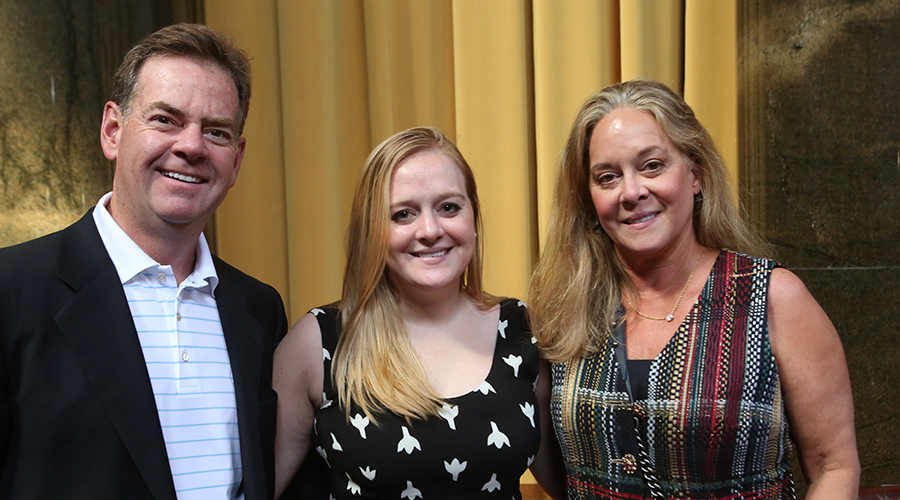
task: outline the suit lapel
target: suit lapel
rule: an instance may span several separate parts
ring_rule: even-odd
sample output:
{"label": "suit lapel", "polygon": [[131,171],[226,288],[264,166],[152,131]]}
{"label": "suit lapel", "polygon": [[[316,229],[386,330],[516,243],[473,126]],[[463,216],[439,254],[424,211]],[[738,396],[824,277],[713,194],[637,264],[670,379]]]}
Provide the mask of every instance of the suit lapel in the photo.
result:
{"label": "suit lapel", "polygon": [[56,316],[56,322],[71,347],[94,391],[155,498],[175,500],[175,491],[151,386],[141,348],[127,302],[115,268],[104,248],[89,211],[82,219],[66,231],[61,243],[59,278],[74,290],[75,296]]}
{"label": "suit lapel", "polygon": [[260,446],[259,397],[260,376],[264,371],[262,364],[263,355],[260,341],[263,337],[262,327],[248,311],[248,298],[245,290],[228,279],[228,271],[217,265],[217,273],[220,279],[215,295],[232,369],[237,407],[242,459],[244,490],[248,500],[253,500],[252,492],[266,491],[265,485],[254,484],[265,477],[261,450]]}

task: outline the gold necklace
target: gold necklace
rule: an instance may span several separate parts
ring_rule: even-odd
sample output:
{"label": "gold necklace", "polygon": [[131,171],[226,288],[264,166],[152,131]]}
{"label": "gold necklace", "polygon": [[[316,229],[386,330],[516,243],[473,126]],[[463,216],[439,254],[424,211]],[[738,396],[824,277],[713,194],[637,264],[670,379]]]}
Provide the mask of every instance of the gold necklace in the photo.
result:
{"label": "gold necklace", "polygon": [[702,257],[703,250],[701,247],[701,251],[695,264],[671,312],[664,317],[654,317],[643,313],[638,310],[627,297],[623,297],[630,308],[631,307],[635,312],[637,314],[644,318],[656,321],[664,321],[671,322],[674,318],[674,314],[679,306],[682,299],[689,285]]}

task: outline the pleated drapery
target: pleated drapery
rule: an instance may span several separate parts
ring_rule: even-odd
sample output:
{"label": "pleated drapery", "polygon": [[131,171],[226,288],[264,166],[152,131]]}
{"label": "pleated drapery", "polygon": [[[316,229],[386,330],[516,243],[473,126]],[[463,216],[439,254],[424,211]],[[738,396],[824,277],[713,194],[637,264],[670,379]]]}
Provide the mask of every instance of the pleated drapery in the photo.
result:
{"label": "pleated drapery", "polygon": [[254,85],[248,124],[246,154],[238,182],[216,214],[216,235],[220,257],[276,287],[285,299],[292,322],[312,307],[339,299],[344,261],[345,236],[353,190],[370,149],[395,132],[416,125],[438,126],[457,144],[475,172],[484,215],[486,290],[498,295],[525,297],[531,269],[539,255],[556,176],[556,163],[577,108],[589,94],[617,81],[639,77],[659,79],[682,93],[715,138],[732,172],[737,172],[735,0],[205,0],[206,23],[231,35],[252,57]]}

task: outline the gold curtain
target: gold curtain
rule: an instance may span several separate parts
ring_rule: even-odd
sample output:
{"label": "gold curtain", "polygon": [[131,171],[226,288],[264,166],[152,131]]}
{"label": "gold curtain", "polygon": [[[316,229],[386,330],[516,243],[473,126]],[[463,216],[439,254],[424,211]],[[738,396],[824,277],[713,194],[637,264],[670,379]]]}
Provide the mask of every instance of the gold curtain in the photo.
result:
{"label": "gold curtain", "polygon": [[275,286],[284,296],[292,321],[312,307],[339,299],[344,259],[344,239],[353,189],[369,150],[394,132],[416,125],[435,125],[454,139],[474,169],[483,202],[486,288],[494,294],[524,297],[531,269],[537,258],[551,200],[557,160],[576,109],[589,94],[619,80],[640,77],[657,78],[683,93],[719,144],[730,167],[736,172],[736,85],[735,0],[205,0],[206,23],[229,34],[251,55],[254,74],[252,106],[246,131],[247,152],[239,180],[216,217],[219,255],[243,270]]}

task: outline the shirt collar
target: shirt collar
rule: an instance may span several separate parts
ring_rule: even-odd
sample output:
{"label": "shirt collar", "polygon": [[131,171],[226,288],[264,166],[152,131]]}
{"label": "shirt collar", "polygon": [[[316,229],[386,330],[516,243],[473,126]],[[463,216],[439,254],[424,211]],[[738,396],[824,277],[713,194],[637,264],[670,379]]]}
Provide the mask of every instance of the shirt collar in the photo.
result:
{"label": "shirt collar", "polygon": [[[161,265],[149,256],[125,233],[112,217],[106,208],[112,193],[108,192],[99,200],[92,215],[103,243],[116,269],[122,285],[147,269]],[[186,278],[185,282],[201,287],[209,284],[211,293],[213,293],[219,281],[208,244],[203,233],[201,233],[197,245],[195,267],[191,275]]]}

